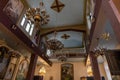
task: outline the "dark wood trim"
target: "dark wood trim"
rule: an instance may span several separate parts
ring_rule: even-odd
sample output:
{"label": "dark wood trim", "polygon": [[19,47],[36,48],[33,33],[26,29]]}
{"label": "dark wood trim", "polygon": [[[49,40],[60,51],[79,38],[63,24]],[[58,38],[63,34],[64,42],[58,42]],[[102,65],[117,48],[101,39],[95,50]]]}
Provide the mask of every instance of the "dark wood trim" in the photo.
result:
{"label": "dark wood trim", "polygon": [[0,0],[0,10],[4,10],[3,9],[9,0]]}
{"label": "dark wood trim", "polygon": [[101,77],[98,64],[97,59],[97,58],[94,54],[93,52],[89,52],[91,53],[89,54],[92,67],[94,80],[101,80]]}
{"label": "dark wood trim", "polygon": [[[67,27],[65,26],[66,28],[61,27],[61,28],[56,28],[56,30],[57,32],[63,32],[63,31],[77,31],[77,32],[86,32],[86,28],[82,28],[86,26],[78,26],[78,27],[81,27],[81,28],[77,28],[77,26],[76,26],[74,28],[73,27]],[[42,36],[53,33],[55,31],[55,29],[51,28],[50,29],[43,29],[44,33],[43,32],[41,32],[41,36]],[[42,31],[42,30],[41,30]]]}
{"label": "dark wood trim", "polygon": [[27,75],[26,80],[33,80],[34,76],[34,74],[35,70],[38,57],[38,55],[34,54],[32,54],[31,57],[29,67]]}
{"label": "dark wood trim", "polygon": [[[72,29],[67,29],[63,30],[57,30],[57,32],[59,32],[70,31],[81,32],[86,33],[86,31],[77,30],[76,28],[76,30]],[[50,31],[40,36],[42,37],[49,34],[54,33],[55,30],[51,31]]]}
{"label": "dark wood trim", "polygon": [[95,8],[93,17],[95,18],[95,21],[92,23],[90,33],[90,43],[92,40],[95,29],[95,27],[98,27],[96,26],[99,15],[100,9],[102,4],[102,0],[96,0],[95,3]]}

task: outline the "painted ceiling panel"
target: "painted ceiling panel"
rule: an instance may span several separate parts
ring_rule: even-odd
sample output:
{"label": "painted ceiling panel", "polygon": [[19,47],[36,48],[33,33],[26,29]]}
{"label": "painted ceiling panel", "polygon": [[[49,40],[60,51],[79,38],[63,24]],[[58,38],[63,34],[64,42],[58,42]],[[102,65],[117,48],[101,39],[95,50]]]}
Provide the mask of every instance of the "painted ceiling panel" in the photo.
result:
{"label": "painted ceiling panel", "polygon": [[[54,27],[67,26],[74,25],[78,25],[83,24],[84,19],[85,3],[86,0],[60,0],[60,2],[61,2],[65,5],[63,9],[59,13],[50,8],[52,4],[54,1],[55,0],[41,0],[44,2],[47,13],[50,15],[50,20],[47,25],[42,26],[42,28],[46,28],[50,27],[48,28]],[[31,0],[27,0],[30,6],[31,4],[31,7],[38,7],[40,0],[33,0],[35,1]]]}
{"label": "painted ceiling panel", "polygon": [[[57,32],[57,34],[55,38],[59,40],[63,43],[65,48],[79,48],[83,47],[83,33],[82,32],[70,31],[65,31],[61,32]],[[53,39],[54,37],[54,33],[50,33],[52,34],[48,34],[47,37],[49,39]],[[66,39],[61,37],[63,36],[66,35],[65,34],[70,36]]]}

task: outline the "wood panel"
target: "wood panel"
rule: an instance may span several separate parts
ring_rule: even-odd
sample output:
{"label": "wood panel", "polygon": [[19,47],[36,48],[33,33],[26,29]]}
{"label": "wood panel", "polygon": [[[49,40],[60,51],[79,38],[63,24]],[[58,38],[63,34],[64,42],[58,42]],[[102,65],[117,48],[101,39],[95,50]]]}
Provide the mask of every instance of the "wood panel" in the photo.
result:
{"label": "wood panel", "polygon": [[0,0],[0,10],[2,10],[5,6],[9,0]]}

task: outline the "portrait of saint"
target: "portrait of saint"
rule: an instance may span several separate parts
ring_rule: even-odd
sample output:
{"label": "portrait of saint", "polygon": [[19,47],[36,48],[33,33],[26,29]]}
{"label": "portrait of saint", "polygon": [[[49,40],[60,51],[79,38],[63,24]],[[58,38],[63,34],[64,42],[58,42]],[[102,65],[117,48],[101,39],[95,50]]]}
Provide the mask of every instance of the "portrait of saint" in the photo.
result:
{"label": "portrait of saint", "polygon": [[64,64],[62,64],[61,67],[61,80],[73,80],[73,65],[68,63]]}
{"label": "portrait of saint", "polygon": [[6,73],[4,80],[11,80],[12,76],[14,72],[15,64],[10,64]]}
{"label": "portrait of saint", "polygon": [[18,20],[18,18],[20,15],[24,7],[21,1],[22,0],[9,0],[3,11],[4,11],[9,18],[13,21],[14,21],[14,22]]}
{"label": "portrait of saint", "polygon": [[29,64],[27,59],[26,58],[21,61],[19,66],[17,75],[16,80],[25,80],[27,73]]}

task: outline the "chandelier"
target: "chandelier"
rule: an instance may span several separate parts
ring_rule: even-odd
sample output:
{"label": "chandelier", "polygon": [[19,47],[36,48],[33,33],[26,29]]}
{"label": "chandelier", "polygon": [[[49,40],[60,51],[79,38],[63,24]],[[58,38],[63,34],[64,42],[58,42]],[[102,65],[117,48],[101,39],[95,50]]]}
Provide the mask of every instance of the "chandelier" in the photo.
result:
{"label": "chandelier", "polygon": [[[103,56],[107,50],[107,49],[102,47],[98,47],[94,49],[94,52],[96,57],[101,56]],[[110,34],[108,33],[103,33],[100,38],[102,38],[104,40],[108,41],[110,38]],[[97,38],[97,44],[99,42],[99,38]]]}
{"label": "chandelier", "polygon": [[95,51],[95,56],[98,57],[99,56],[103,56],[107,50],[108,49],[104,48],[98,47],[100,48],[96,49],[95,49],[94,53]]}
{"label": "chandelier", "polygon": [[47,44],[47,48],[54,53],[55,51],[60,50],[64,47],[64,44],[60,41],[57,39],[56,38],[56,30],[54,33],[54,37],[52,39],[48,39],[46,42]]}
{"label": "chandelier", "polygon": [[62,55],[58,57],[58,61],[64,62],[68,60],[67,59],[66,55]]}
{"label": "chandelier", "polygon": [[40,27],[40,26],[48,23],[49,21],[49,16],[46,11],[44,5],[43,1],[42,3],[41,1],[39,5],[41,7],[37,8],[30,8],[27,10],[25,16],[26,14],[26,17],[30,23],[35,25],[36,27]]}

